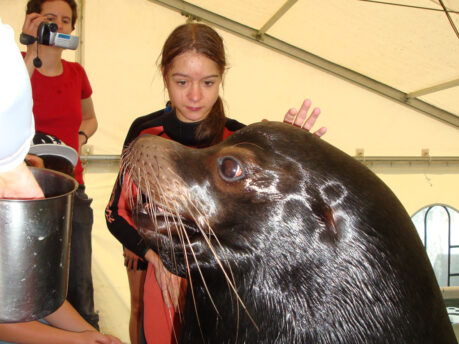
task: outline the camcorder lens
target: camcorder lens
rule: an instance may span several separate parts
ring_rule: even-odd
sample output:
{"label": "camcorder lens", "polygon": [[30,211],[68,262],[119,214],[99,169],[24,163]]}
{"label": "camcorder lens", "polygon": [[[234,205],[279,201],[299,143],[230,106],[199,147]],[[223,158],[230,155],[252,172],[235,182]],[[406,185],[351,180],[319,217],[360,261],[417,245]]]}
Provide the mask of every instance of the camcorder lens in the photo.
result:
{"label": "camcorder lens", "polygon": [[49,24],[48,22],[49,30],[52,32],[57,32],[58,28],[57,24],[52,22],[50,22]]}
{"label": "camcorder lens", "polygon": [[50,22],[41,22],[39,26],[37,32],[37,39],[38,43],[46,45],[50,45],[51,44],[50,40],[51,36],[51,32],[57,32],[58,27],[56,23]]}

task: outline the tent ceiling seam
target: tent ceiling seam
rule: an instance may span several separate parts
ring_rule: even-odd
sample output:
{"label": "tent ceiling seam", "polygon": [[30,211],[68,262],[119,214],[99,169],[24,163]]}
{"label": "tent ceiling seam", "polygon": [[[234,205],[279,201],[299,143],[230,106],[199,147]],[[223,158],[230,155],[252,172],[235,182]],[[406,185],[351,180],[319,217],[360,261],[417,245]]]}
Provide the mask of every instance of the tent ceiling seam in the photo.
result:
{"label": "tent ceiling seam", "polygon": [[258,43],[263,46],[267,47],[303,62],[309,64],[371,90],[386,97],[420,111],[459,129],[459,116],[416,98],[410,98],[406,93],[352,70],[327,60],[290,44],[273,37],[267,34],[263,35],[263,39],[257,39],[257,30],[240,23],[224,17],[218,14],[181,0],[147,0],[178,12],[185,16],[200,19],[217,26],[227,31],[247,39]]}

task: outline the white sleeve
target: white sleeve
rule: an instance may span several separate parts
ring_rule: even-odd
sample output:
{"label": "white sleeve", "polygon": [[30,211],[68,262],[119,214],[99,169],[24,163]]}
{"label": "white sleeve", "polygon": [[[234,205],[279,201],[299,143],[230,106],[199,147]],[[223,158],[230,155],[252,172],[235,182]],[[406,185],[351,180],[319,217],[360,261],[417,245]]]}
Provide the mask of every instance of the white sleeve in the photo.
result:
{"label": "white sleeve", "polygon": [[30,143],[34,133],[34,120],[32,110],[33,103],[30,80],[25,64],[18,48],[14,40],[14,36],[12,28],[0,21],[0,172],[5,172],[19,165],[24,159],[30,147]]}

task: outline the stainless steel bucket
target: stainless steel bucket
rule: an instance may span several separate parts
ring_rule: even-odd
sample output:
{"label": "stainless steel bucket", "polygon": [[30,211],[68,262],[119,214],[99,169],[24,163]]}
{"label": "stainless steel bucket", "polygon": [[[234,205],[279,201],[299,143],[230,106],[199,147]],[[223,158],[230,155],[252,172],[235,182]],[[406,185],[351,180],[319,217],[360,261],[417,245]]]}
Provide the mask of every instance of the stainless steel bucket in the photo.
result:
{"label": "stainless steel bucket", "polygon": [[45,193],[45,198],[36,200],[8,200],[0,199],[0,322],[23,322],[39,319],[55,311],[65,300],[67,293],[72,209],[74,193],[78,186],[77,182],[73,178],[61,173],[46,169],[30,168]]}

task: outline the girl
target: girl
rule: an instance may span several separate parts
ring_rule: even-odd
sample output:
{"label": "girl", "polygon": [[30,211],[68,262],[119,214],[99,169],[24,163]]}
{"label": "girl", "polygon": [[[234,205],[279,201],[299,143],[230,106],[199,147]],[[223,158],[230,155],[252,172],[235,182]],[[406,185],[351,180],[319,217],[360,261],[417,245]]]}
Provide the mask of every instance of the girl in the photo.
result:
{"label": "girl", "polygon": [[[175,29],[166,40],[162,51],[161,70],[165,86],[171,99],[166,108],[136,119],[131,126],[124,143],[123,150],[137,137],[144,134],[152,134],[174,140],[185,145],[200,148],[219,143],[244,125],[225,116],[222,100],[218,94],[226,66],[226,61],[222,39],[211,27],[201,24],[185,24]],[[134,227],[126,195],[129,191],[124,185],[123,175],[120,174],[115,184],[111,198],[106,210],[106,217],[108,228],[128,250],[124,249],[128,268],[133,265],[133,261],[148,262],[144,288],[144,305],[143,316],[144,332],[147,343],[172,343],[178,339],[179,332],[177,311],[181,308],[179,300],[183,299],[186,281],[169,273],[163,266],[157,254],[146,246]],[[284,121],[310,129],[321,111],[315,108],[309,119],[306,115],[311,105],[311,101],[305,101],[299,112],[292,108],[286,115]],[[316,132],[319,137],[326,132],[324,127]]]}

